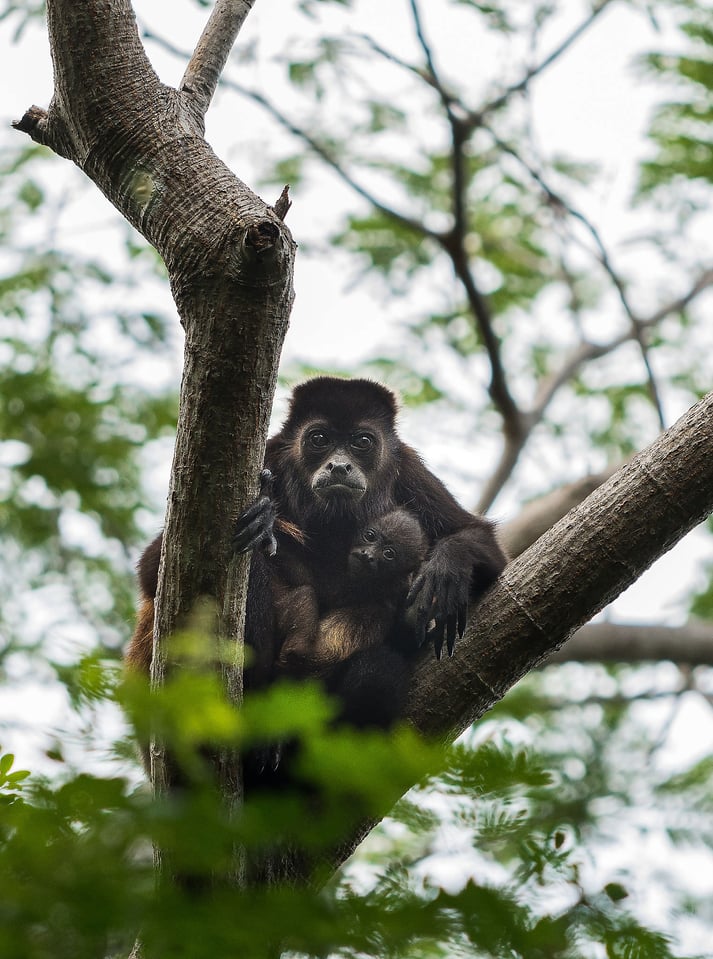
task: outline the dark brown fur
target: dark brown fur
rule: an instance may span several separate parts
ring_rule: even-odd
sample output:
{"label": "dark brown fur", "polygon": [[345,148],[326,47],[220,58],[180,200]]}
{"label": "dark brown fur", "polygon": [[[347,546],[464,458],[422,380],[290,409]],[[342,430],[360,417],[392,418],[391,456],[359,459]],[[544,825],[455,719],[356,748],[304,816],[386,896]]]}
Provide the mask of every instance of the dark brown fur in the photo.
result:
{"label": "dark brown fur", "polygon": [[399,508],[374,520],[359,532],[348,555],[341,596],[336,608],[321,618],[315,586],[300,586],[276,596],[277,626],[282,639],[277,667],[292,675],[314,676],[322,674],[359,651],[387,642],[401,610],[414,573],[426,556],[426,541],[417,518]]}
{"label": "dark brown fur", "polygon": [[[303,587],[313,590],[319,623],[334,614],[329,634],[339,643],[340,623],[348,554],[356,535],[370,520],[400,507],[417,518],[426,541],[428,555],[415,577],[410,596],[413,629],[408,623],[399,632],[411,649],[418,648],[429,622],[435,623],[436,650],[446,635],[449,649],[462,629],[467,601],[481,595],[503,569],[505,558],[489,521],[465,511],[395,431],[396,402],[389,389],[370,381],[320,377],[296,387],[284,426],[267,444],[265,465],[274,475],[273,498],[279,520],[274,530],[278,545],[276,556],[268,558],[258,549],[252,555],[245,640],[253,649],[252,667],[246,673],[247,688],[269,684],[278,673],[280,633],[274,598]],[[398,716],[410,673],[408,649],[395,649],[385,629],[374,644],[359,640],[358,651],[345,655],[326,676],[327,687],[341,699],[343,720],[360,725],[388,725]],[[159,536],[147,549],[138,565],[142,602],[139,620],[126,657],[129,664],[148,669],[161,540]],[[304,598],[294,608],[312,613]]]}

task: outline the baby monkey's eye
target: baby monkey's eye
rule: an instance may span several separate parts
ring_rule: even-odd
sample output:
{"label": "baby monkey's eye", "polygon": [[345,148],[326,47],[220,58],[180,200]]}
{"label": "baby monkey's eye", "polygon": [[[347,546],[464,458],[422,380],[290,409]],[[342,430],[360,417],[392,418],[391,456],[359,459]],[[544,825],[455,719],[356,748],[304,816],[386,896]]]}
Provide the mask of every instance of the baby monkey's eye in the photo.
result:
{"label": "baby monkey's eye", "polygon": [[373,542],[377,539],[376,533],[373,529],[369,528],[364,531],[363,535],[363,539],[367,542]]}
{"label": "baby monkey's eye", "polygon": [[396,551],[391,547],[386,547],[383,551],[382,555],[383,555],[384,559],[388,561],[393,561],[396,557]]}

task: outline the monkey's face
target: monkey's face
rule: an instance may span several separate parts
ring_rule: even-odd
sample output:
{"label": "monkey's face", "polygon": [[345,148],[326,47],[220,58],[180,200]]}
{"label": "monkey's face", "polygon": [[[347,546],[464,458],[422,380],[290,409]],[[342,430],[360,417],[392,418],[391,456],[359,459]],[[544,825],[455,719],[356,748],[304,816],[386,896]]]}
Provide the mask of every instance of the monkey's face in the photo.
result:
{"label": "monkey's face", "polygon": [[375,429],[358,426],[348,430],[337,430],[326,421],[307,424],[301,435],[301,461],[309,479],[309,485],[315,497],[327,504],[353,504],[360,501],[369,488],[369,480],[376,470],[380,451],[380,437]]}
{"label": "monkey's face", "polygon": [[388,577],[400,574],[403,570],[402,565],[399,561],[399,552],[396,546],[386,541],[377,528],[367,527],[360,534],[356,543],[351,549],[348,559],[348,566],[350,573],[359,577]]}
{"label": "monkey's face", "polygon": [[348,563],[350,573],[360,578],[371,577],[378,578],[382,582],[390,582],[406,577],[420,566],[426,554],[426,540],[420,524],[416,518],[404,510],[396,509],[374,519],[358,533],[349,554]]}

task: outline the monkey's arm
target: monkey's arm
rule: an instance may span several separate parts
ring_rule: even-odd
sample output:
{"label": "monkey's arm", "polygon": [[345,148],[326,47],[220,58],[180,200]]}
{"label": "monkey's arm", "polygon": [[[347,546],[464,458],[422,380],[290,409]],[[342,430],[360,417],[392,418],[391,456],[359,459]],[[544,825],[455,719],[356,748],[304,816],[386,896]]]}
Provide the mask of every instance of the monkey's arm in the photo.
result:
{"label": "monkey's arm", "polygon": [[432,620],[435,625],[431,632],[436,656],[440,658],[444,640],[451,655],[458,635],[462,637],[466,623],[468,601],[476,599],[493,583],[506,564],[506,556],[497,541],[493,525],[487,520],[464,510],[443,485],[424,465],[416,453],[408,447],[403,447],[397,495],[399,501],[418,516],[431,545],[430,555],[415,577],[406,600],[407,611],[412,610],[416,643],[420,644],[425,640],[427,627]]}

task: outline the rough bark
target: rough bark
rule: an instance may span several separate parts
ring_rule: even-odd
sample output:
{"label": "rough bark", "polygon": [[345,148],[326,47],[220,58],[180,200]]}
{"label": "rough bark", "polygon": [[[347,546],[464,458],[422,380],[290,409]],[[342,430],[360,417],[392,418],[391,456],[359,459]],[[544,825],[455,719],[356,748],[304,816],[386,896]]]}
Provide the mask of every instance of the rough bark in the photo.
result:
{"label": "rough bark", "polygon": [[517,557],[530,546],[570,510],[580,503],[614,473],[618,467],[613,467],[602,472],[587,475],[573,482],[560,487],[527,503],[516,517],[503,524],[499,529],[499,539],[510,557]]}
{"label": "rough bark", "polygon": [[[640,663],[667,660],[686,667],[713,665],[713,624],[702,620],[693,620],[677,626],[637,623],[606,622],[590,623],[580,628],[562,648],[548,657],[544,665],[575,661],[610,663]],[[600,473],[591,474],[542,496],[525,505],[520,514],[500,527],[499,536],[509,555],[514,558],[521,554],[568,512],[581,502],[615,472],[615,467]]]}
{"label": "rough bark", "polygon": [[626,464],[584,501],[573,509],[509,566],[472,615],[465,639],[451,660],[435,664],[427,654],[421,658],[413,681],[407,719],[425,734],[448,740],[459,734],[505,694],[516,681],[563,645],[573,632],[615,598],[658,558],[713,510],[713,396],[711,392],[649,447]]}
{"label": "rough bark", "polygon": [[[32,106],[15,126],[79,166],[164,258],[186,339],[178,430],[165,527],[163,560],[158,592],[152,679],[162,683],[168,657],[167,640],[203,599],[214,612],[216,636],[232,639],[233,660],[222,668],[230,698],[238,702],[242,692],[241,650],[248,561],[226,565],[232,521],[255,495],[281,350],[293,298],[292,277],[295,246],[281,218],[229,170],[203,139],[203,117],[230,46],[252,4],[246,0],[220,0],[186,72],[187,81],[179,92],[160,83],[144,53],[129,0],[49,0],[47,7],[55,89],[48,111]],[[221,765],[222,784],[230,803],[241,795],[237,767],[227,756]],[[153,784],[160,793],[169,783],[161,750],[153,750]]]}

